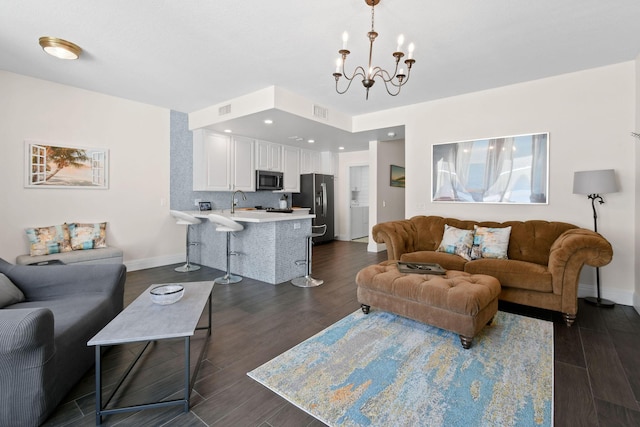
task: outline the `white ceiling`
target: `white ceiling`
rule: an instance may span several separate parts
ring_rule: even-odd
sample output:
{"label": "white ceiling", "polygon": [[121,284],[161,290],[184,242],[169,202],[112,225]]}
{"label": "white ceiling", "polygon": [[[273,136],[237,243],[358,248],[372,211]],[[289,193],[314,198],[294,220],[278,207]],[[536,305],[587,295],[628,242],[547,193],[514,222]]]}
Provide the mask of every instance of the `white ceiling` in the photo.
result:
{"label": "white ceiling", "polygon": [[[398,97],[388,96],[380,82],[371,89],[368,102],[360,82],[355,82],[347,94],[337,95],[333,73],[344,30],[350,34],[347,70],[366,63],[368,51],[366,33],[370,28],[370,9],[363,0],[275,0],[118,0],[98,1],[76,0],[0,0],[0,69],[188,113],[271,86],[279,86],[326,107],[352,116],[631,60],[640,53],[640,0],[439,0],[383,0],[376,8],[376,31],[380,34],[374,46],[373,63],[391,69],[397,36],[401,31],[408,42],[414,41],[416,62],[409,82]],[[44,54],[37,42],[44,35],[63,38],[78,44],[84,51],[79,61],[61,61]],[[280,124],[291,128],[281,132],[293,135],[306,133],[309,120],[283,116]],[[241,124],[251,136],[267,135],[249,118]],[[372,134],[354,136],[358,142],[346,149],[362,149]],[[348,141],[343,131],[323,137]],[[327,141],[317,138],[316,149],[325,149]]]}

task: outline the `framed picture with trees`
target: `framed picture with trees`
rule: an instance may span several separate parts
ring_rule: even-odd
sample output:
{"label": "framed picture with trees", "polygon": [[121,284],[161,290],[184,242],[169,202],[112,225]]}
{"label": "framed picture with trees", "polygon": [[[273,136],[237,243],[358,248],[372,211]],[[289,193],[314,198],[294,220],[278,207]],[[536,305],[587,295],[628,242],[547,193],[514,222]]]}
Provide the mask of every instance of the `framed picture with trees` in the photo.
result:
{"label": "framed picture with trees", "polygon": [[69,145],[54,144],[49,142],[26,140],[25,145],[25,188],[63,188],[108,189],[109,154],[107,150],[102,148],[84,147]]}

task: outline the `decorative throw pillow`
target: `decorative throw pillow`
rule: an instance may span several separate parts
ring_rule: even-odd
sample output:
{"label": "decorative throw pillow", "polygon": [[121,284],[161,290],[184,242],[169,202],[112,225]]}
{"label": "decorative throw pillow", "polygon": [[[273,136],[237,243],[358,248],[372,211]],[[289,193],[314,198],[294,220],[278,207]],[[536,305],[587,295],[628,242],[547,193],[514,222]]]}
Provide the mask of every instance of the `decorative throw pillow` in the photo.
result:
{"label": "decorative throw pillow", "polygon": [[26,233],[30,243],[30,255],[32,256],[45,255],[64,252],[68,252],[72,250],[70,240],[69,230],[67,224],[53,226],[34,228],[27,228]]}
{"label": "decorative throw pillow", "polygon": [[0,273],[0,308],[4,308],[4,307],[24,301],[25,297],[21,290],[14,285],[4,274]]}
{"label": "decorative throw pillow", "polygon": [[88,249],[103,248],[107,247],[106,242],[106,222],[101,223],[90,224],[74,223],[69,224],[69,230],[72,250],[83,250]]}
{"label": "decorative throw pillow", "polygon": [[501,259],[508,259],[507,254],[510,235],[511,230],[511,226],[502,228],[480,227],[476,225],[471,253],[471,258],[474,259],[486,258]]}
{"label": "decorative throw pillow", "polygon": [[474,234],[472,230],[459,229],[445,224],[445,227],[442,241],[437,249],[438,252],[442,252],[459,255],[460,256],[467,260],[471,260],[471,252]]}

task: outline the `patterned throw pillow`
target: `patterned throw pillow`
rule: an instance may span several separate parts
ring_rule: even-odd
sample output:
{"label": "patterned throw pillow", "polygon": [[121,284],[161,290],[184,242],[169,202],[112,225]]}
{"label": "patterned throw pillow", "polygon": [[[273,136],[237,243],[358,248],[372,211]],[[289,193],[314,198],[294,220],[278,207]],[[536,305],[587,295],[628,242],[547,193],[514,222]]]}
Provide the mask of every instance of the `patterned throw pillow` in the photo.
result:
{"label": "patterned throw pillow", "polygon": [[4,275],[0,273],[0,308],[1,308],[21,302],[25,300],[25,297],[21,290],[14,285],[9,278]]}
{"label": "patterned throw pillow", "polygon": [[101,223],[90,224],[74,223],[69,224],[69,230],[72,250],[82,250],[99,248],[103,248],[107,247],[106,242],[106,222]]}
{"label": "patterned throw pillow", "polygon": [[72,251],[70,240],[69,230],[67,224],[53,226],[34,228],[28,228],[26,232],[30,245],[30,255],[32,256],[45,255]]}
{"label": "patterned throw pillow", "polygon": [[437,249],[438,252],[442,252],[459,255],[460,256],[467,260],[471,260],[471,255],[470,257],[473,241],[473,237],[474,235],[473,230],[469,230],[459,229],[445,224],[445,227],[442,241]]}
{"label": "patterned throw pillow", "polygon": [[511,226],[500,228],[480,227],[476,225],[471,254],[472,259],[488,258],[497,259],[508,259],[507,253],[511,229]]}

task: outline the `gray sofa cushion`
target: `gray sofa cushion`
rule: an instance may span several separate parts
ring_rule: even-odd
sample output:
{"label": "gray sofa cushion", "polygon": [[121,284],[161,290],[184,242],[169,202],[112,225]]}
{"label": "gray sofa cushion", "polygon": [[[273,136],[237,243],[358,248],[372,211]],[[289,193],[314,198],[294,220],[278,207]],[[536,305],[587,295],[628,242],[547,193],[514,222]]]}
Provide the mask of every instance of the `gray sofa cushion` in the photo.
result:
{"label": "gray sofa cushion", "polygon": [[21,290],[14,285],[4,274],[0,273],[0,309],[13,304],[23,301],[25,297]]}

